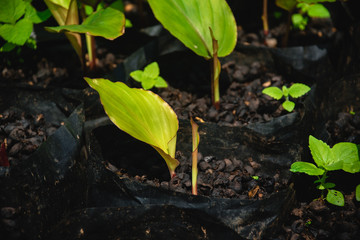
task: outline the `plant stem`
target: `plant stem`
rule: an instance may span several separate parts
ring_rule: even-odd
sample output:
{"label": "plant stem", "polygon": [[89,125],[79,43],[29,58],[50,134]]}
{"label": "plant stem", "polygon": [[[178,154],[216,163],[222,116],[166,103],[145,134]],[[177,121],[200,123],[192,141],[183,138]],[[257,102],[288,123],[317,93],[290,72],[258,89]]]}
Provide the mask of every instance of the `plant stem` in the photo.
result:
{"label": "plant stem", "polygon": [[198,170],[198,166],[197,168],[198,162],[197,156],[198,154],[198,147],[200,139],[198,131],[198,125],[193,121],[192,117],[190,117],[190,121],[192,129],[192,194],[197,195],[197,186]]}
{"label": "plant stem", "polygon": [[92,71],[96,68],[96,58],[95,41],[95,37],[91,35],[87,34],[85,34],[86,40],[86,44],[88,53],[89,61],[89,70]]}
{"label": "plant stem", "polygon": [[211,61],[211,84],[212,102],[213,106],[218,110],[220,109],[220,97],[219,82],[219,78],[221,69],[221,65],[219,60],[218,57],[218,41],[215,39],[211,28],[209,28],[212,39],[213,47],[213,57]]}
{"label": "plant stem", "polygon": [[269,32],[268,19],[267,11],[268,7],[267,8],[268,4],[268,0],[263,0],[263,13],[262,17],[263,25],[264,35],[265,39],[267,37]]}

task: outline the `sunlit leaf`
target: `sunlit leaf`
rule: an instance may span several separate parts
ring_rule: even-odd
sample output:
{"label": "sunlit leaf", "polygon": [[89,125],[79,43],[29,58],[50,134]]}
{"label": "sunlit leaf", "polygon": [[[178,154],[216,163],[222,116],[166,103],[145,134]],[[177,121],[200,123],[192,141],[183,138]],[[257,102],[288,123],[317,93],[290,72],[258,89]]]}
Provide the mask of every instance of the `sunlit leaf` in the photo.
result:
{"label": "sunlit leaf", "polygon": [[197,54],[209,59],[213,57],[213,44],[209,28],[211,28],[214,34],[215,39],[218,40],[219,49],[218,50],[218,56],[221,57],[225,56],[231,53],[235,46],[237,38],[237,26],[232,12],[225,0],[147,0],[155,16],[169,32],[181,41],[186,46]]}
{"label": "sunlit leaf", "polygon": [[15,23],[18,19],[24,15],[25,11],[25,2],[22,0],[0,0],[0,22],[12,24],[16,24]]}
{"label": "sunlit leaf", "polygon": [[[333,146],[332,150],[334,157],[334,163],[340,162],[342,163],[342,167],[341,169],[347,172],[352,173],[360,172],[360,163],[358,151],[356,144],[348,142],[340,142],[342,143],[338,143]],[[332,170],[332,166],[328,166],[328,170]],[[338,169],[333,169],[336,170]]]}
{"label": "sunlit leaf", "polygon": [[330,13],[327,9],[326,7],[321,4],[314,4],[309,7],[308,12],[307,12],[310,17],[326,18],[330,18]]}
{"label": "sunlit leaf", "polygon": [[314,164],[306,162],[304,162],[298,161],[300,162],[296,162],[291,165],[290,171],[295,173],[296,172],[306,173],[306,174],[314,176],[319,176],[323,174],[324,172],[324,170],[315,166]]}
{"label": "sunlit leaf", "polygon": [[33,25],[31,21],[28,19],[23,18],[19,20],[16,24],[4,24],[0,26],[0,36],[9,42],[18,45],[24,45],[27,40],[30,36],[33,29]]}
{"label": "sunlit leaf", "polygon": [[275,2],[277,6],[287,11],[289,11],[289,12],[294,10],[296,6],[297,2],[296,0],[276,0]]}
{"label": "sunlit leaf", "polygon": [[85,78],[89,85],[98,92],[105,111],[113,123],[122,130],[135,138],[148,144],[155,148],[167,163],[171,176],[174,176],[175,170],[179,163],[175,158],[176,139],[178,127],[178,121],[175,113],[168,104],[157,95],[152,92],[141,89],[130,88],[120,81],[115,83],[105,79],[95,79]]}
{"label": "sunlit leaf", "polygon": [[308,86],[304,84],[300,83],[294,83],[289,89],[289,95],[294,98],[297,98],[302,96],[308,92],[309,92],[311,88]]}
{"label": "sunlit leaf", "polygon": [[280,100],[283,96],[283,92],[280,88],[276,87],[270,87],[263,89],[262,93],[267,95],[277,100]]}
{"label": "sunlit leaf", "polygon": [[313,158],[318,167],[323,167],[324,169],[326,165],[327,166],[330,160],[328,159],[332,158],[332,155],[330,147],[325,143],[323,141],[319,140],[314,137],[310,135],[309,138],[309,147]]}
{"label": "sunlit leaf", "polygon": [[288,111],[288,112],[292,112],[295,107],[295,103],[291,101],[287,100],[285,101],[284,101],[282,105],[284,109]]}

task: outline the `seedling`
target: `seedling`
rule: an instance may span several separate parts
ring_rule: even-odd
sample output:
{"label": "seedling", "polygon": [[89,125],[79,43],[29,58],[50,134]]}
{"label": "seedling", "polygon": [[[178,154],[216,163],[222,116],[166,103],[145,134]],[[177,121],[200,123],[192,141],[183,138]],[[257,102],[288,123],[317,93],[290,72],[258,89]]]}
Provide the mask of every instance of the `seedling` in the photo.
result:
{"label": "seedling", "polygon": [[[287,43],[289,35],[291,24],[296,29],[304,30],[306,28],[309,18],[330,18],[330,12],[319,2],[334,2],[337,0],[276,0],[276,5],[281,8],[288,12],[288,20],[287,25],[286,32],[283,39],[283,44],[282,42],[283,47],[287,46]],[[298,8],[299,12],[295,13]]]}
{"label": "seedling", "polygon": [[192,118],[190,116],[190,120],[192,129],[192,194],[197,195],[197,185],[198,169],[197,164],[198,166],[198,161],[197,157],[198,153],[198,147],[200,139],[200,137],[198,131],[198,125],[194,122]]}
{"label": "seedling", "polygon": [[[80,34],[85,34],[87,50],[89,55],[89,69],[92,70],[96,67],[95,60],[96,60],[95,53],[95,43],[94,36],[100,36],[112,40],[120,36],[124,33],[125,23],[125,18],[123,12],[123,5],[122,1],[118,0],[112,3],[112,4],[105,8],[103,2],[97,5],[97,1],[86,1],[93,10],[94,11],[85,11],[85,4],[78,4],[76,0],[44,0],[56,20],[60,26],[54,27],[46,27],[47,30],[51,32],[64,32],[78,55],[82,64],[83,68],[85,68],[85,55],[82,50],[82,43]],[[82,20],[82,23],[79,17],[79,9]]]}
{"label": "seedling", "polygon": [[298,83],[294,83],[289,89],[285,86],[281,87],[283,88],[281,89],[277,87],[270,87],[263,89],[262,93],[263,93],[277,100],[279,100],[283,97],[285,97],[285,101],[282,104],[283,108],[289,112],[293,111],[295,107],[295,103],[293,101],[289,100],[289,95],[293,98],[298,98],[306,94],[311,88],[308,86],[304,84]]}
{"label": "seedling", "polygon": [[154,86],[158,88],[164,88],[168,87],[168,85],[164,79],[160,76],[159,75],[160,72],[159,67],[157,62],[153,62],[145,67],[144,71],[140,70],[137,70],[130,73],[130,76],[136,81],[141,83],[142,87],[146,90],[153,88]]}
{"label": "seedling", "polygon": [[259,176],[250,176],[255,180],[259,180]]}
{"label": "seedling", "polygon": [[[315,164],[300,161],[292,164],[290,170],[292,172],[301,172],[313,176],[317,176],[319,179],[313,182],[318,184],[317,188],[322,191],[321,196],[322,200],[324,197],[324,191],[327,190],[326,200],[330,203],[339,206],[344,206],[344,196],[340,191],[334,190],[335,184],[330,182],[326,182],[328,171],[342,170],[351,173],[355,173],[360,172],[360,163],[358,149],[355,143],[344,142],[338,143],[331,148],[325,143],[310,135],[309,138],[309,147]],[[360,190],[359,185],[356,189],[358,198]]]}
{"label": "seedling", "polygon": [[230,8],[224,0],[198,1],[200,0],[147,0],[155,16],[164,27],[173,35],[177,38],[187,47],[193,51],[198,55],[203,57],[208,60],[211,60],[211,77],[212,103],[218,110],[220,106],[219,77],[221,69],[221,65],[218,57],[222,57],[226,56],[232,52],[235,46],[237,38],[237,28],[234,16]]}
{"label": "seedling", "polygon": [[36,40],[30,35],[33,31],[33,25],[40,23],[48,19],[51,15],[50,10],[38,11],[31,5],[31,1],[19,0],[0,0],[0,37],[2,38],[7,42],[0,48],[0,52],[8,52],[16,48],[16,47],[25,45],[31,48],[36,49]]}
{"label": "seedling", "polygon": [[142,89],[130,88],[121,82],[114,82],[104,79],[95,79],[85,78],[88,84],[98,92],[105,111],[113,123],[119,128],[133,137],[150,145],[163,157],[168,167],[171,177],[175,177],[175,169],[180,163],[175,159],[175,155],[178,126],[178,120],[176,114],[166,102],[153,92]]}

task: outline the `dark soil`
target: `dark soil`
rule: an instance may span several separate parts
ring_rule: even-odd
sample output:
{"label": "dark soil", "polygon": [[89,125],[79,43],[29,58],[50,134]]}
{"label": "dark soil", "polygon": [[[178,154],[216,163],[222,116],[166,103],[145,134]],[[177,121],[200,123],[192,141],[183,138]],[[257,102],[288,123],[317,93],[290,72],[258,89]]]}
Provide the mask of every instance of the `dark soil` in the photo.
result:
{"label": "dark soil", "polygon": [[[281,107],[281,102],[273,100],[260,92],[266,87],[273,86],[291,85],[291,80],[284,77],[275,72],[271,72],[259,62],[254,62],[248,65],[240,65],[233,61],[222,63],[223,70],[228,76],[231,82],[221,95],[220,111],[212,107],[209,95],[200,95],[171,87],[159,90],[159,95],[172,106],[180,119],[188,120],[189,115],[197,117],[198,121],[212,122],[228,126],[242,126],[256,122],[265,122],[288,113]],[[322,200],[304,199],[298,196],[299,200],[296,205],[288,216],[289,222],[283,225],[283,229],[274,235],[274,239],[360,239],[360,203],[355,200],[354,191],[348,190],[345,194],[346,203],[344,208],[336,207]],[[198,191],[200,195],[216,197],[246,199],[263,199],[276,192],[287,187],[289,183],[281,178],[278,173],[274,172],[273,176],[256,176],[256,171],[259,167],[258,162],[252,161],[246,165],[238,159],[219,159],[199,153],[198,157],[199,163]],[[71,61],[57,61],[52,58],[40,55],[24,57],[25,64],[18,65],[14,62],[10,65],[2,58],[0,88],[6,86],[15,86],[25,88],[45,88],[67,87],[80,89],[86,87],[75,55],[71,54]],[[7,142],[7,154],[11,165],[15,165],[20,161],[24,161],[60,126],[47,123],[41,114],[34,116],[18,109],[9,102],[0,102],[1,109],[0,120],[0,142]],[[146,176],[130,176],[126,170],[108,164],[109,169],[123,177],[130,177],[144,183],[191,194],[191,161],[182,153],[178,151],[177,156],[181,163],[177,170],[177,176],[170,181],[165,181],[157,179],[150,179]],[[327,121],[326,126],[330,136],[329,143],[334,144],[343,140],[360,144],[360,116],[358,111],[353,114],[347,113],[339,113],[337,119]],[[121,63],[129,53],[115,53],[106,47],[98,49],[100,71],[93,75],[98,76],[113,70],[117,64]],[[16,224],[16,209],[1,202],[0,208],[1,230],[11,228]],[[327,28],[317,29],[318,23],[313,23],[314,28],[312,41],[327,38],[333,37],[334,31],[333,26],[326,21]],[[264,45],[262,35],[242,32],[240,31],[239,38],[240,42],[256,45]],[[280,43],[284,25],[272,30],[271,35]],[[296,111],[303,111],[302,98],[296,101]],[[299,32],[300,39],[307,34]],[[314,187],[310,181],[310,187]]]}

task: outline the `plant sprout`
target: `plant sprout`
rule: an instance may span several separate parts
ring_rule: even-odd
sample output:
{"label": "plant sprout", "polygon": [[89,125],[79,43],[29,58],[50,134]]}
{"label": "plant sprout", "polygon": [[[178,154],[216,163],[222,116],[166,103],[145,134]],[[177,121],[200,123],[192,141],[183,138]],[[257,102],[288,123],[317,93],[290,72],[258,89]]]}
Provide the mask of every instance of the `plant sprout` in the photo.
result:
{"label": "plant sprout", "polygon": [[[324,191],[327,190],[326,200],[330,203],[339,206],[344,206],[344,196],[340,191],[334,190],[335,184],[330,182],[326,182],[328,171],[342,170],[351,173],[355,173],[360,172],[360,163],[357,145],[353,143],[345,142],[337,143],[331,148],[325,143],[310,135],[309,138],[309,147],[315,164],[312,163],[299,161],[292,164],[290,170],[292,172],[301,172],[313,176],[317,176],[319,179],[313,182],[318,184],[317,188],[322,191],[321,196],[322,200],[324,197]],[[359,185],[356,189],[357,197],[359,196]]]}
{"label": "plant sprout", "polygon": [[308,86],[304,84],[298,83],[294,83],[289,89],[285,86],[281,87],[283,88],[281,89],[277,87],[268,87],[264,89],[263,89],[262,93],[263,93],[277,100],[280,100],[284,96],[285,100],[282,104],[283,108],[289,112],[293,111],[295,107],[295,103],[293,101],[289,100],[289,95],[293,98],[298,98],[306,94],[311,88]]}
{"label": "plant sprout", "polygon": [[200,139],[200,137],[198,131],[198,125],[193,121],[192,117],[190,117],[190,121],[192,129],[192,194],[197,195],[197,185],[198,169],[197,164],[198,166],[198,161],[197,157],[198,153],[198,147]]}
{"label": "plant sprout", "polygon": [[220,106],[219,79],[221,65],[218,57],[222,57],[226,56],[232,52],[235,46],[237,38],[237,26],[232,12],[225,0],[147,0],[155,16],[164,27],[173,35],[177,38],[187,47],[200,56],[212,61],[211,66],[212,69],[211,74],[212,103],[218,110]]}
{"label": "plant sprout", "polygon": [[33,25],[40,23],[48,19],[51,15],[50,10],[38,11],[31,5],[31,1],[19,0],[0,0],[0,37],[4,39],[7,42],[0,48],[0,52],[8,52],[19,46],[25,45],[31,48],[36,49],[36,42],[33,36],[31,35],[33,31]]}
{"label": "plant sprout", "polygon": [[180,163],[175,159],[175,155],[178,126],[178,120],[176,114],[166,102],[153,92],[142,89],[130,88],[121,82],[114,82],[104,79],[95,79],[85,78],[88,84],[99,93],[102,104],[106,113],[114,124],[119,128],[133,137],[150,145],[163,157],[168,167],[171,177],[175,177],[175,169]]}
{"label": "plant sprout", "polygon": [[130,73],[130,76],[136,81],[141,83],[142,87],[146,90],[153,88],[154,86],[158,88],[164,88],[168,87],[168,85],[164,79],[160,76],[159,77],[160,72],[159,67],[157,62],[153,62],[145,67],[143,72],[142,70],[137,70]]}

